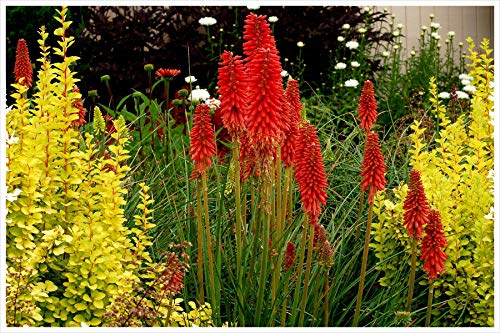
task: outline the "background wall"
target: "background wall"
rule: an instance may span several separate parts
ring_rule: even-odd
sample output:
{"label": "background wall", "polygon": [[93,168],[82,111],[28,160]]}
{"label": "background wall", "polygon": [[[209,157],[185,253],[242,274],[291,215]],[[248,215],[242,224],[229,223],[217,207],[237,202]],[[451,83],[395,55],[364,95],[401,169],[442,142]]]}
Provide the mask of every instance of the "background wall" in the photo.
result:
{"label": "background wall", "polygon": [[406,47],[408,55],[413,46],[417,46],[421,31],[421,26],[425,26],[429,27],[430,22],[429,14],[433,13],[435,15],[434,22],[440,23],[441,27],[437,32],[440,34],[443,45],[449,30],[456,32],[455,39],[457,43],[461,41],[465,43],[467,37],[471,36],[477,45],[484,38],[488,38],[492,49],[494,46],[494,7],[490,6],[395,6],[387,6],[389,7],[374,7],[381,11],[385,8],[391,13],[397,16],[394,18],[395,26],[401,22],[404,26],[402,32],[406,37]]}

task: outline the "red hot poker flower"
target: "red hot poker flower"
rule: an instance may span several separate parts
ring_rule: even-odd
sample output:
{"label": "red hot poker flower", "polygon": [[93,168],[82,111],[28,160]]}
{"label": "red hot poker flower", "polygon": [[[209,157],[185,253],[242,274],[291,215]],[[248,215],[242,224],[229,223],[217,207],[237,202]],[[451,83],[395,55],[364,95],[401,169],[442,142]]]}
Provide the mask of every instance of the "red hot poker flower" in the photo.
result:
{"label": "red hot poker flower", "polygon": [[359,118],[361,122],[361,127],[366,131],[371,131],[372,125],[376,120],[377,114],[377,106],[374,94],[374,90],[373,85],[371,81],[368,80],[364,82],[364,85],[359,103],[358,110],[359,114]]}
{"label": "red hot poker flower", "polygon": [[181,71],[177,69],[166,69],[160,68],[155,72],[155,76],[164,78],[162,77],[172,78],[176,76],[181,73]]}
{"label": "red hot poker flower", "polygon": [[219,70],[218,81],[220,97],[220,107],[222,118],[224,125],[229,131],[232,136],[239,132],[245,128],[244,116],[246,107],[246,88],[245,79],[246,75],[244,66],[240,56],[233,56],[232,52],[226,51],[221,55],[221,61],[219,64]]}
{"label": "red hot poker flower", "polygon": [[296,165],[295,172],[295,178],[298,184],[304,211],[309,215],[311,224],[317,224],[318,218],[321,211],[321,205],[325,205],[327,196],[325,189],[328,187],[321,151],[315,127],[307,123],[303,123],[300,129],[295,154],[295,161]]}
{"label": "red hot poker flower", "polygon": [[285,92],[285,96],[287,100],[290,104],[292,109],[293,120],[296,122],[300,122],[301,118],[301,114],[302,106],[300,99],[300,93],[298,83],[298,81],[290,77],[287,82],[287,86]]}
{"label": "red hot poker flower", "polygon": [[285,107],[286,121],[288,125],[284,132],[284,140],[281,147],[281,158],[285,167],[286,168],[294,166],[294,159],[295,149],[298,132],[298,125],[301,119],[301,115],[300,112],[302,108],[298,86],[298,82],[290,77],[287,83],[287,87],[285,91]]}
{"label": "red hot poker flower", "polygon": [[211,164],[211,157],[215,155],[216,151],[215,138],[214,130],[209,112],[209,106],[203,103],[197,105],[193,120],[193,126],[190,135],[191,144],[190,145],[190,151],[191,159],[195,164],[195,168],[193,171],[193,176],[195,178],[205,171]]}
{"label": "red hot poker flower", "polygon": [[[85,117],[86,113],[86,109],[83,106],[82,100],[80,96],[79,98],[75,99],[74,104],[73,102],[72,107],[76,108],[78,110],[78,114],[79,118],[73,121],[72,124],[73,126],[77,127],[81,126],[86,123]],[[80,93],[80,92],[79,88],[75,85],[74,84],[73,91],[73,92]]]}
{"label": "red hot poker flower", "polygon": [[425,235],[422,241],[422,255],[421,260],[425,261],[423,268],[428,275],[430,280],[437,279],[437,275],[443,273],[444,269],[444,264],[448,255],[441,249],[447,247],[447,242],[444,233],[439,212],[435,210],[431,210],[428,215],[429,221],[425,228]]}
{"label": "red hot poker flower", "polygon": [[295,251],[295,247],[293,243],[289,242],[288,241],[284,258],[284,266],[283,271],[288,271],[292,266],[295,260],[295,255],[296,255]]}
{"label": "red hot poker flower", "polygon": [[23,80],[22,85],[30,87],[32,86],[32,79],[33,73],[32,68],[29,57],[29,53],[26,41],[23,39],[19,39],[18,42],[16,52],[16,57],[14,71],[16,82],[17,84],[20,79],[24,77],[24,82]]}
{"label": "red hot poker flower", "polygon": [[386,172],[386,165],[384,162],[377,133],[372,132],[368,136],[365,148],[363,164],[361,166],[362,170],[361,175],[362,178],[361,183],[363,192],[369,188],[368,199],[371,204],[377,191],[383,190],[386,184],[385,174]]}
{"label": "red hot poker flower", "polygon": [[245,22],[243,38],[246,42],[243,43],[244,54],[249,58],[253,57],[257,49],[262,48],[267,49],[267,48],[276,50],[276,44],[270,28],[269,24],[266,20],[266,16],[262,15],[257,16],[255,13],[251,13],[246,17]]}
{"label": "red hot poker flower", "polygon": [[408,193],[405,200],[403,208],[405,212],[404,215],[404,221],[410,237],[415,237],[419,239],[423,231],[424,225],[428,223],[429,205],[425,193],[423,185],[421,181],[420,172],[416,170],[410,170],[410,177]]}

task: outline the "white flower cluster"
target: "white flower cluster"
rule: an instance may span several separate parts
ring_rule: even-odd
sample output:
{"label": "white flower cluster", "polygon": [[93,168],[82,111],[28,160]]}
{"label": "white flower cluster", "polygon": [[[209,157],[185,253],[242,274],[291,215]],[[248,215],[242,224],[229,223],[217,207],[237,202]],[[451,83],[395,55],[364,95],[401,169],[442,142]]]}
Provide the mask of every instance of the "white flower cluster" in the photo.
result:
{"label": "white flower cluster", "polygon": [[199,25],[209,26],[213,25],[217,23],[217,20],[215,18],[210,17],[206,17],[199,19]]}
{"label": "white flower cluster", "polygon": [[218,109],[220,105],[220,100],[214,98],[210,98],[206,100],[205,99],[205,104],[208,105],[211,110],[214,111]]}
{"label": "white flower cluster", "polygon": [[210,98],[210,96],[209,92],[205,89],[200,89],[199,85],[198,87],[197,85],[196,89],[192,90],[190,95],[189,96],[189,100],[194,101],[204,101]]}
{"label": "white flower cluster", "polygon": [[347,67],[345,63],[341,62],[340,62],[336,64],[334,68],[338,70],[342,70],[346,68]]}
{"label": "white flower cluster", "polygon": [[351,40],[346,43],[346,47],[352,50],[353,49],[357,49],[359,47],[359,43],[357,41]]}
{"label": "white flower cluster", "polygon": [[347,87],[355,87],[359,85],[359,82],[357,80],[353,79],[350,79],[346,81],[345,82],[344,86]]}
{"label": "white flower cluster", "polygon": [[186,77],[185,78],[185,82],[189,84],[189,83],[193,83],[197,81],[197,79],[193,76],[188,76]]}
{"label": "white flower cluster", "polygon": [[269,22],[272,23],[276,23],[278,21],[278,17],[274,16],[270,16],[268,19]]}

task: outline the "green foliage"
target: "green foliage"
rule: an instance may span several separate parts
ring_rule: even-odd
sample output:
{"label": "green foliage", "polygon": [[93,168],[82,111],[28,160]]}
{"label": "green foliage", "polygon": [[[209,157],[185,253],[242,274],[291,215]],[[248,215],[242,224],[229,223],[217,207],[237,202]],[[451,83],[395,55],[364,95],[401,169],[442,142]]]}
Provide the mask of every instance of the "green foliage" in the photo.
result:
{"label": "green foliage", "polygon": [[[418,121],[411,127],[414,132],[411,136],[413,144],[410,165],[421,172],[426,194],[432,208],[440,211],[448,247],[444,250],[448,255],[443,276],[435,282],[434,303],[439,305],[433,311],[434,325],[441,326],[470,325],[493,326],[493,218],[490,209],[493,203],[491,171],[493,167],[493,146],[491,114],[493,110],[492,93],[493,68],[488,41],[484,39],[481,46],[482,54],[475,51],[473,41],[469,40],[469,58],[472,62],[469,75],[473,77],[476,89],[471,100],[471,112],[467,118],[460,116],[454,123],[449,120],[447,110],[437,98],[436,86],[432,78],[430,85],[430,100],[433,112],[439,120],[439,137],[435,139],[435,145],[431,145],[422,139],[423,129]],[[375,242],[373,246],[380,261],[377,268],[386,272],[380,283],[388,286],[409,255],[407,240],[401,237],[403,216],[402,205],[407,188],[405,184],[394,190],[394,196],[379,195],[376,213],[380,220],[375,232]]]}

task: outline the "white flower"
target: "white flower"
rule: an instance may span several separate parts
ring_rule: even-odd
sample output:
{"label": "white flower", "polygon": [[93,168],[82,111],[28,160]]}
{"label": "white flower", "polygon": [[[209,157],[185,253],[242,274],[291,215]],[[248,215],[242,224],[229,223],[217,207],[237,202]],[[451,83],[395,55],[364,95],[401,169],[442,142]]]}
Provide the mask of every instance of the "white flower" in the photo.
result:
{"label": "white flower", "polygon": [[410,54],[412,55],[410,56],[415,56],[416,54],[416,53],[413,49]]}
{"label": "white flower", "polygon": [[393,14],[391,16],[392,19],[396,18],[396,16],[397,15]]}
{"label": "white flower", "polygon": [[305,44],[301,41],[299,41],[298,43],[297,41],[297,46],[300,48],[304,47]]}
{"label": "white flower", "polygon": [[441,92],[438,96],[442,99],[449,99],[450,97],[450,93],[446,92]]}
{"label": "white flower", "polygon": [[469,98],[468,94],[462,91],[456,91],[457,98],[460,99],[469,99]]}
{"label": "white flower", "polygon": [[449,37],[454,37],[455,36],[455,32],[453,31],[449,31],[448,34]]}
{"label": "white flower", "polygon": [[20,189],[13,189],[15,190],[11,193],[6,192],[6,199],[11,202],[12,202],[18,199],[19,194],[22,192]]}
{"label": "white flower", "polygon": [[393,31],[392,35],[393,33],[393,36],[398,37],[400,34],[400,32],[396,30],[397,31]]}
{"label": "white flower", "polygon": [[197,88],[193,90],[192,91],[189,97],[190,100],[193,101],[202,101],[206,100],[210,98],[210,96],[209,92],[205,89],[200,89],[198,85]]}
{"label": "white flower", "polygon": [[395,50],[399,49],[399,45],[394,45],[393,48]]}
{"label": "white flower", "polygon": [[447,38],[445,41],[446,44],[449,44],[450,42],[449,38],[448,40]]}
{"label": "white flower", "polygon": [[441,36],[436,32],[432,32],[431,34],[432,38],[436,39],[434,40],[439,40]]}
{"label": "white flower", "polygon": [[344,86],[347,87],[355,87],[359,85],[359,82],[357,80],[353,79],[350,79],[346,81],[345,82]]}
{"label": "white flower", "polygon": [[352,40],[346,43],[346,47],[350,49],[357,49],[359,47],[359,43],[356,41]]}
{"label": "white flower", "polygon": [[352,63],[351,61],[351,66],[354,67],[359,67],[360,65],[357,61],[353,61]]}
{"label": "white flower", "polygon": [[342,42],[346,39],[342,36],[338,36],[337,39],[338,42]]}
{"label": "white flower", "polygon": [[260,8],[260,6],[248,6],[246,7],[250,10],[256,10]]}
{"label": "white flower", "polygon": [[361,35],[362,34],[366,33],[367,30],[364,28],[359,28],[358,31]]}
{"label": "white flower", "polygon": [[382,53],[383,58],[384,57],[388,57],[389,56],[389,52],[385,51],[383,52]]}
{"label": "white flower", "polygon": [[278,21],[278,17],[274,16],[270,16],[268,19],[268,20],[270,23],[274,23]]}
{"label": "white flower", "polygon": [[435,16],[432,12],[429,16],[430,19],[433,19]]}
{"label": "white flower", "polygon": [[426,31],[427,30],[427,26],[423,25],[421,28],[421,30]]}
{"label": "white flower", "polygon": [[189,76],[185,77],[185,82],[189,84],[189,83],[193,83],[197,81],[197,78],[196,80],[195,76]]}
{"label": "white flower", "polygon": [[461,84],[465,86],[470,85],[471,83],[471,81],[467,79],[463,79],[462,81],[461,79]]}
{"label": "white flower", "polygon": [[280,73],[282,77],[287,77],[289,75],[287,71],[285,70],[284,70]]}
{"label": "white flower", "polygon": [[462,80],[466,80],[473,81],[473,77],[469,76],[466,74],[463,73],[459,75],[459,79]]}
{"label": "white flower", "polygon": [[10,137],[8,132],[6,142],[8,146],[10,146],[14,144],[17,144],[19,140],[19,137],[16,137],[14,136],[15,132],[14,130],[11,136]]}
{"label": "white flower", "polygon": [[213,25],[217,23],[217,20],[215,18],[210,17],[206,17],[199,19],[199,25],[209,26]]}
{"label": "white flower", "polygon": [[211,108],[210,109],[214,111],[218,109],[220,104],[220,100],[214,98],[210,98],[206,100],[205,103],[207,105]]}
{"label": "white flower", "polygon": [[350,29],[350,25],[348,24],[343,24],[342,27],[342,29],[346,30]]}
{"label": "white flower", "polygon": [[431,22],[430,25],[430,27],[434,29],[438,29],[440,28],[440,24],[436,22]]}
{"label": "white flower", "polygon": [[401,29],[405,26],[403,24],[399,23],[397,26],[398,29]]}
{"label": "white flower", "polygon": [[369,12],[370,11],[370,7],[365,7],[363,8],[364,12]]}
{"label": "white flower", "polygon": [[341,70],[346,68],[347,67],[345,63],[340,62],[336,64],[334,68],[338,70]]}
{"label": "white flower", "polygon": [[476,91],[476,87],[475,87],[471,85],[467,85],[462,88],[465,91],[470,92],[474,92]]}

